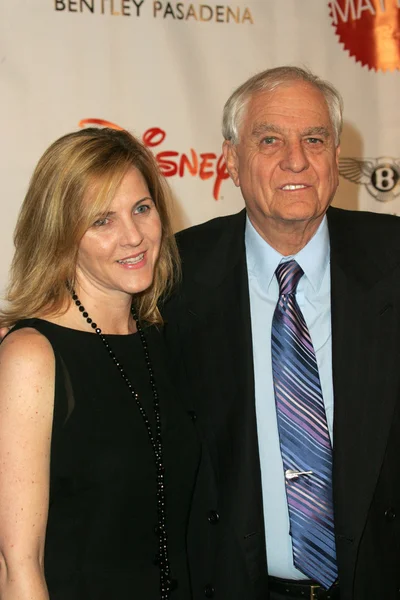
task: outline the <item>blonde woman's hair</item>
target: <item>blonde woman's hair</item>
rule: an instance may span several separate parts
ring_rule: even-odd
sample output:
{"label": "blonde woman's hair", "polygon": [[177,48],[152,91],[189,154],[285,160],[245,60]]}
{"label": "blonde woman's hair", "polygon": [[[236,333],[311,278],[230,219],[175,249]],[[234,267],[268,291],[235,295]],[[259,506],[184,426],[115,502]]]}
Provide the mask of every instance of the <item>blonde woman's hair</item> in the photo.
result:
{"label": "blonde woman's hair", "polygon": [[[69,305],[70,291],[74,285],[79,244],[83,235],[93,223],[97,215],[108,207],[128,170],[133,167],[139,170],[145,180],[160,217],[162,228],[162,237],[160,251],[151,287],[135,296],[134,300],[140,319],[152,323],[161,323],[162,319],[158,307],[159,298],[168,294],[180,274],[179,256],[169,216],[170,191],[151,152],[128,132],[110,129],[87,128],[61,137],[48,148],[37,164],[21,209],[14,235],[15,252],[11,268],[10,281],[6,297],[8,305],[0,311],[0,327],[11,326],[21,319],[62,313]],[[89,205],[83,200],[89,193],[92,200]]]}

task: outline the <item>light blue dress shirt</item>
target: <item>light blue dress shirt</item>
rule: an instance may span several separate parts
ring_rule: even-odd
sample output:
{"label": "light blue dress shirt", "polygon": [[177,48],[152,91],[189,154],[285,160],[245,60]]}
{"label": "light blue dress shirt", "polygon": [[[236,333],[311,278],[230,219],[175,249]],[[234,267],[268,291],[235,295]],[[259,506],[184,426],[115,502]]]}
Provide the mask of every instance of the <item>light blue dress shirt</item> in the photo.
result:
{"label": "light blue dress shirt", "polygon": [[261,237],[247,218],[245,233],[245,242],[249,284],[254,365],[256,413],[261,470],[268,567],[269,575],[291,579],[306,579],[305,575],[295,568],[293,563],[291,538],[289,534],[289,520],[283,468],[280,450],[276,414],[271,361],[271,331],[273,314],[278,300],[279,288],[275,273],[276,268],[281,261],[295,259],[305,273],[299,281],[296,297],[309,329],[316,354],[329,431],[332,441],[333,420],[332,346],[331,339],[330,269],[329,264],[330,248],[327,221],[325,216],[315,235],[298,254],[284,258]]}

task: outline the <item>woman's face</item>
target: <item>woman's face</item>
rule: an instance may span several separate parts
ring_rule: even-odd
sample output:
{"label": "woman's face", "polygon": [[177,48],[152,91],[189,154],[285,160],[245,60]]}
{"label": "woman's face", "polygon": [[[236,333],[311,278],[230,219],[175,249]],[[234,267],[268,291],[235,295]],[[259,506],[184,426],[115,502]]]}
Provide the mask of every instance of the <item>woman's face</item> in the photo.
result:
{"label": "woman's face", "polygon": [[152,283],[156,264],[160,249],[162,230],[159,214],[151,197],[145,179],[137,169],[132,167],[124,177],[106,214],[98,215],[92,226],[86,231],[80,243],[77,264],[77,284],[88,292],[96,290],[110,294],[132,295],[146,290]]}

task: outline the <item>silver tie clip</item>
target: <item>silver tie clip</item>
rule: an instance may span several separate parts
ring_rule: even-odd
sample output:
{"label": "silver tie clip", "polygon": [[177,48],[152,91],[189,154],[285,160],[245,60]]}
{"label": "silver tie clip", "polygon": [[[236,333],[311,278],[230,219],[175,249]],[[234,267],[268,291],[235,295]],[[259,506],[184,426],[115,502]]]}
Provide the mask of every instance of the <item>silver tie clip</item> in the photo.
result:
{"label": "silver tie clip", "polygon": [[291,469],[287,469],[285,472],[285,476],[286,480],[290,480],[295,479],[301,475],[310,475],[314,472],[310,471],[296,471]]}

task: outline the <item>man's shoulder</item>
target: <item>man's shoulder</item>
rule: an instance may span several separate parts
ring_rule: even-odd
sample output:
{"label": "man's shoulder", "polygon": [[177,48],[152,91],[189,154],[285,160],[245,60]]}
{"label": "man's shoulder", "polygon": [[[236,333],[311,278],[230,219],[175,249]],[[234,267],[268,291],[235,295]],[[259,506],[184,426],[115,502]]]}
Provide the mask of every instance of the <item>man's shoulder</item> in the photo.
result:
{"label": "man's shoulder", "polygon": [[358,268],[360,264],[366,263],[377,266],[380,273],[388,273],[400,266],[400,218],[394,215],[373,213],[364,211],[348,211],[334,208],[330,208],[328,212],[328,225],[330,237],[331,255],[335,255],[343,264],[355,264]]}
{"label": "man's shoulder", "polygon": [[362,242],[371,246],[394,246],[400,250],[400,218],[394,215],[377,213],[364,211],[350,211],[331,207],[328,212],[328,225],[331,235],[338,239],[340,243]]}
{"label": "man's shoulder", "polygon": [[388,229],[397,232],[400,230],[400,218],[394,215],[383,213],[379,213],[364,211],[355,211],[340,209],[341,208],[330,207],[328,213],[328,223],[335,226],[353,226],[356,228],[366,228],[387,230]]}

